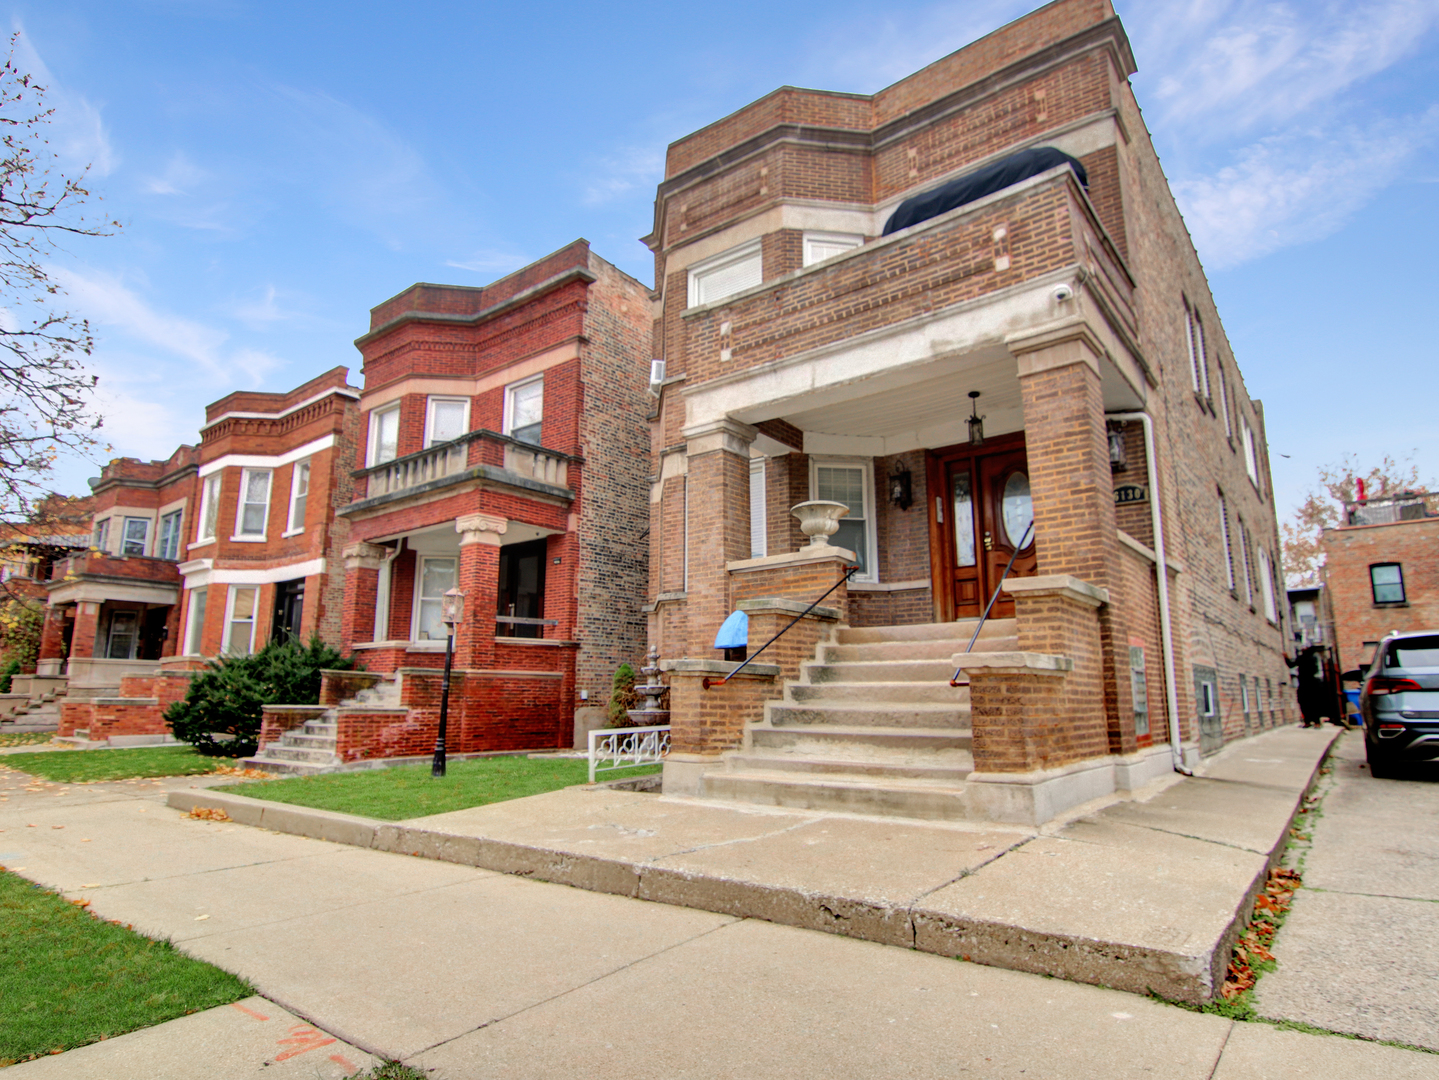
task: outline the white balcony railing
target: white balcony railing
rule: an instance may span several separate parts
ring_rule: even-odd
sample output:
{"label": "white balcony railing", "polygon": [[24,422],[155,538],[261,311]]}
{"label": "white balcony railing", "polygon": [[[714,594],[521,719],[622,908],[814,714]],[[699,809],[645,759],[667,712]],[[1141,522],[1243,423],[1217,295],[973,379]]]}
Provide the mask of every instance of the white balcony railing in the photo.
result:
{"label": "white balcony railing", "polygon": [[504,468],[521,476],[559,487],[567,487],[568,455],[549,451],[537,446],[511,442],[505,445],[504,456]]}
{"label": "white balcony railing", "polygon": [[366,497],[372,498],[411,488],[458,473],[467,467],[468,441],[456,440],[417,454],[413,454],[378,467],[368,474]]}

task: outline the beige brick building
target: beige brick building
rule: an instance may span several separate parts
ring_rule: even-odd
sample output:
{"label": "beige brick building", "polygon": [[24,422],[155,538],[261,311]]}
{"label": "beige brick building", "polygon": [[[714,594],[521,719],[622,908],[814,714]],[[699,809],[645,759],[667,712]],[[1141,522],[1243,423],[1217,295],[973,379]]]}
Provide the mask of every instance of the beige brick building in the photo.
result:
{"label": "beige brick building", "polygon": [[[651,496],[649,635],[670,673],[673,737],[665,790],[778,804],[1035,822],[1094,796],[1135,787],[1245,734],[1292,719],[1263,410],[1248,394],[1129,84],[1136,60],[1108,0],[1058,0],[872,96],[784,87],[670,146],[648,243],[656,256],[654,474]],[[732,681],[714,635],[730,611],[747,612],[750,653],[832,586],[833,593]],[[831,543],[808,545],[790,508],[815,499],[847,507]],[[991,619],[967,652],[979,615],[997,593]]]}

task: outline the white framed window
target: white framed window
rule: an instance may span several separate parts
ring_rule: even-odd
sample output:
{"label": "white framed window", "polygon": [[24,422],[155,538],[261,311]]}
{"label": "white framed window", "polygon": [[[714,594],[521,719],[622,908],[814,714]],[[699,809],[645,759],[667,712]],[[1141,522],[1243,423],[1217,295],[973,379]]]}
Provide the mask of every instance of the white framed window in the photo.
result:
{"label": "white framed window", "polygon": [[158,544],[156,551],[156,557],[169,560],[175,560],[179,558],[183,510],[176,510],[162,516],[159,520]]}
{"label": "white framed window", "polygon": [[1200,698],[1198,703],[1200,716],[1206,718],[1215,716],[1217,712],[1217,691],[1213,683],[1206,678],[1199,683]]}
{"label": "white framed window", "polygon": [[264,539],[266,532],[272,477],[272,469],[242,469],[241,489],[236,518],[235,538],[254,539]]}
{"label": "white framed window", "polygon": [[1225,432],[1227,437],[1232,438],[1234,433],[1233,428],[1233,421],[1229,403],[1229,399],[1225,369],[1221,361],[1217,366],[1219,394],[1219,406],[1222,413]]}
{"label": "white framed window", "polygon": [[840,502],[849,507],[849,514],[839,519],[839,528],[829,541],[833,545],[854,551],[859,560],[859,570],[854,580],[870,583],[878,579],[875,570],[876,557],[874,529],[872,461],[867,459],[855,461],[812,458],[811,489],[813,499]]}
{"label": "white framed window", "polygon": [[127,556],[146,556],[149,536],[150,520],[146,518],[126,517],[123,524],[123,532],[121,548],[121,554]]}
{"label": "white framed window", "polygon": [[197,530],[196,543],[212,542],[216,537],[217,521],[222,482],[222,473],[217,472],[205,478],[202,484],[200,510]]}
{"label": "white framed window", "polygon": [[1186,299],[1184,303],[1186,326],[1186,338],[1191,371],[1192,384],[1194,391],[1206,398],[1211,398],[1207,360],[1207,354],[1202,321]]}
{"label": "white framed window", "polygon": [[442,619],[442,603],[445,592],[456,587],[457,573],[457,559],[453,557],[438,557],[422,556],[418,559],[415,595],[414,640],[443,640],[446,635],[446,628]]}
{"label": "white framed window", "polygon": [[98,521],[94,524],[93,539],[93,547],[101,551],[108,551],[110,518]]}
{"label": "white framed window", "polygon": [[1241,520],[1239,524],[1239,534],[1242,564],[1245,602],[1252,607],[1254,602],[1253,585],[1253,572],[1251,563],[1249,538],[1246,530]]}
{"label": "white framed window", "polygon": [[1270,622],[1277,624],[1278,618],[1275,584],[1273,572],[1273,564],[1267,548],[1260,545],[1258,552],[1258,559],[1260,570],[1260,583],[1263,596],[1265,618]]}
{"label": "white framed window", "polygon": [[1232,591],[1236,589],[1233,552],[1229,524],[1229,514],[1226,500],[1222,492],[1219,495],[1220,522],[1227,587]]}
{"label": "white framed window", "polygon": [[255,587],[230,586],[225,631],[224,652],[229,655],[249,655],[253,650],[259,589]]}
{"label": "white framed window", "polygon": [[185,655],[202,655],[203,637],[207,598],[207,589],[202,587],[190,590],[185,635]]}
{"label": "white framed window", "polygon": [[813,232],[804,232],[803,240],[802,266],[807,267],[863,245],[864,237],[857,234]]}
{"label": "white framed window", "polygon": [[761,240],[757,238],[690,266],[688,274],[688,306],[693,307],[711,303],[759,285],[763,282]]}
{"label": "white framed window", "polygon": [[304,531],[311,467],[310,459],[295,463],[292,470],[291,487],[286,533],[299,533]]}
{"label": "white framed window", "polygon": [[750,519],[750,558],[761,558],[767,556],[766,474],[766,459],[762,457],[750,459],[749,491]]}
{"label": "white framed window", "polygon": [[503,433],[519,441],[535,445],[541,445],[544,388],[542,376],[506,386]]}
{"label": "white framed window", "polygon": [[372,411],[370,417],[367,461],[369,466],[375,466],[395,459],[398,455],[400,409],[399,402],[390,406]]}
{"label": "white framed window", "polygon": [[111,615],[105,658],[113,660],[130,660],[135,658],[138,635],[138,624],[137,613],[132,610],[116,610]]}
{"label": "white framed window", "polygon": [[1248,683],[1245,675],[1241,674],[1238,677],[1241,706],[1243,715],[1247,718],[1251,711],[1250,697]]}
{"label": "white framed window", "polygon": [[449,442],[468,432],[469,424],[470,400],[466,398],[438,397],[432,396],[427,399],[427,408],[424,447],[428,448],[434,445]]}
{"label": "white framed window", "polygon": [[1253,430],[1245,417],[1241,415],[1240,420],[1241,436],[1247,474],[1257,489],[1259,482],[1258,478],[1256,445]]}

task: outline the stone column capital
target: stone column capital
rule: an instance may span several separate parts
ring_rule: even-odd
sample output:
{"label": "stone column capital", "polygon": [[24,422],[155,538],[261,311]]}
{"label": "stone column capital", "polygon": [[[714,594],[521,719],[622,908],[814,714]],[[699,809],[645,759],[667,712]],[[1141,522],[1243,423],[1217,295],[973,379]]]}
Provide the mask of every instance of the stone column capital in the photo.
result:
{"label": "stone column capital", "polygon": [[686,428],[681,432],[687,443],[687,453],[689,457],[717,451],[725,451],[748,460],[751,445],[759,434],[757,427],[726,417]]}
{"label": "stone column capital", "polygon": [[455,531],[460,534],[460,547],[478,543],[493,546],[500,546],[502,542],[501,537],[507,530],[508,523],[507,519],[480,513],[461,516],[455,520]]}
{"label": "stone column capital", "polygon": [[1011,354],[1017,358],[1019,377],[1081,362],[1100,375],[1099,359],[1108,355],[1108,351],[1100,338],[1084,320],[1079,318],[1056,325],[1051,325],[1041,330],[1014,335],[1007,339],[1006,344]]}
{"label": "stone column capital", "polygon": [[387,550],[381,546],[365,542],[356,542],[343,547],[342,554],[346,571],[365,569],[378,569]]}

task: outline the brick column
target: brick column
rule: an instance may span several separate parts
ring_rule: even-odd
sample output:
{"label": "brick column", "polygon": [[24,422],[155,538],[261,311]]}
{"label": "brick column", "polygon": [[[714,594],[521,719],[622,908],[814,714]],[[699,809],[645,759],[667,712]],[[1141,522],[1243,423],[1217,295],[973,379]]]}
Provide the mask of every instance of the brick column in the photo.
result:
{"label": "brick column", "polygon": [[497,610],[499,548],[508,525],[506,519],[484,514],[472,514],[457,518],[455,527],[460,536],[460,552],[458,564],[458,586],[465,594],[464,617],[456,632],[454,666],[458,668],[485,669],[493,666],[495,649],[495,614]]}
{"label": "brick column", "polygon": [[[1118,691],[1128,677],[1128,587],[1121,567],[1099,362],[1105,348],[1085,325],[1078,323],[1010,343],[1017,358],[1023,405],[1029,474],[1034,507],[1038,568],[1040,575],[1068,575],[1107,591],[1109,601],[1099,609],[1102,681],[1094,687],[1095,699],[1074,705],[1101,711],[1105,718],[1107,753],[1128,753],[1135,748],[1133,707],[1130,695]],[[1021,624],[1021,650],[1065,652],[1037,640],[1027,640]]]}
{"label": "brick column", "polygon": [[343,548],[345,575],[344,601],[341,626],[341,652],[349,654],[356,642],[369,642],[374,636],[374,627],[379,569],[385,551],[383,547],[358,541]]}
{"label": "brick column", "polygon": [[749,557],[749,450],[758,431],[748,425],[727,419],[684,430],[687,442],[688,540],[688,579],[686,604],[688,632],[687,655],[694,658],[714,658],[713,640],[721,624],[732,609],[727,564]]}
{"label": "brick column", "polygon": [[94,657],[96,649],[96,642],[101,604],[94,601],[79,601],[76,606],[76,613],[71,645],[70,657],[86,659]]}
{"label": "brick column", "polygon": [[58,662],[65,660],[64,641],[64,617],[65,609],[63,605],[49,605],[46,609],[37,659],[39,663],[50,661]]}

